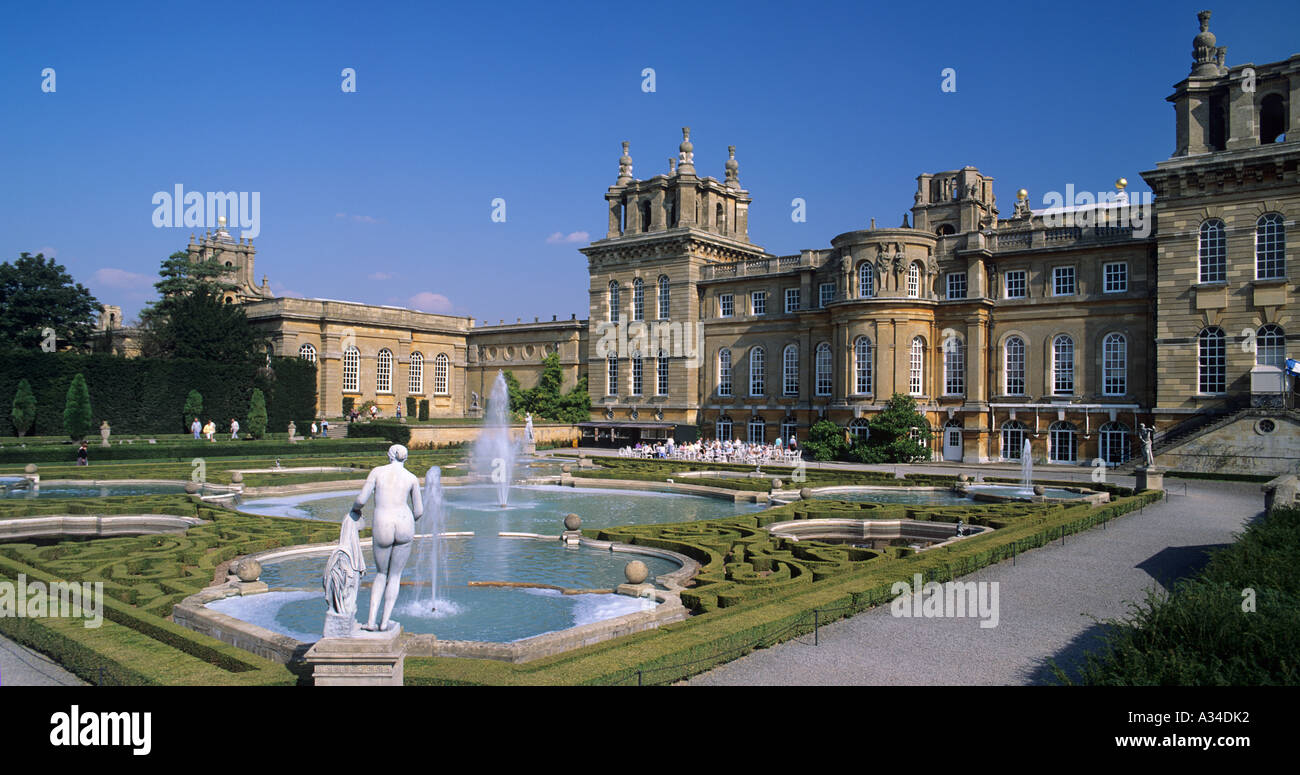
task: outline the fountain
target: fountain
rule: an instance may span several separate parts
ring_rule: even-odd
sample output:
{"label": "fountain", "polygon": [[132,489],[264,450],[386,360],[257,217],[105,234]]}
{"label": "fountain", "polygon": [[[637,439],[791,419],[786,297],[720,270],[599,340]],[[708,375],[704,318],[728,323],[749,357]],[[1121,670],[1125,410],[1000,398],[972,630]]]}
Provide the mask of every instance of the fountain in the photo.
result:
{"label": "fountain", "polygon": [[509,431],[509,395],[503,372],[499,371],[488,399],[483,430],[474,444],[474,455],[477,467],[481,469],[485,466],[497,492],[497,505],[504,507],[509,505],[509,492],[513,479],[513,473],[518,453],[517,444],[511,441]]}
{"label": "fountain", "polygon": [[1030,441],[1027,437],[1023,442],[1021,459],[1022,485],[1021,493],[1027,495],[1033,495],[1032,476],[1033,471],[1032,452]]}
{"label": "fountain", "polygon": [[433,465],[426,474],[423,496],[424,514],[420,522],[420,527],[428,537],[419,542],[420,560],[417,567],[427,568],[428,572],[430,594],[427,600],[419,594],[418,609],[436,613],[439,603],[438,593],[440,582],[447,580],[446,547],[442,535],[445,530],[446,514],[440,468]]}

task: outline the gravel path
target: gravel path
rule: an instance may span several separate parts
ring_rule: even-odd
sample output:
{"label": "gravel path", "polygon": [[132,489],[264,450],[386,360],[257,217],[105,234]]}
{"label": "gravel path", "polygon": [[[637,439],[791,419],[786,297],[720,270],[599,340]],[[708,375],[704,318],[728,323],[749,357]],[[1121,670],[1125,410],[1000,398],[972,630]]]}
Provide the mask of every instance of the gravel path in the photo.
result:
{"label": "gravel path", "polygon": [[84,681],[53,662],[47,657],[18,644],[0,635],[0,686],[37,686],[86,685]]}
{"label": "gravel path", "polygon": [[1119,518],[1111,523],[1019,556],[1014,565],[1006,561],[960,579],[999,583],[999,622],[995,628],[981,628],[979,618],[895,618],[886,605],[821,628],[818,647],[810,635],[759,651],[690,679],[687,683],[703,685],[1021,685],[1055,682],[1047,666],[1050,660],[1068,670],[1095,644],[1102,627],[1095,622],[1125,615],[1128,602],[1142,599],[1146,590],[1194,572],[1204,564],[1207,549],[1225,544],[1262,511],[1263,497],[1258,484],[1190,481],[1185,488],[1182,480],[1166,480],[1170,495],[1165,501]]}

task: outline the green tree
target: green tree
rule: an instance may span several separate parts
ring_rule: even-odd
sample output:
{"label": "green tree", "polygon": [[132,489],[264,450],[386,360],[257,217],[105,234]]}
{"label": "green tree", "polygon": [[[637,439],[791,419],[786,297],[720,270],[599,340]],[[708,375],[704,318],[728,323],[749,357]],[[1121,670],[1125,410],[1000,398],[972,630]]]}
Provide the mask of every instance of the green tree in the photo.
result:
{"label": "green tree", "polygon": [[36,349],[45,341],[44,329],[54,329],[56,347],[69,346],[80,349],[85,347],[94,329],[99,303],[87,289],[74,281],[63,266],[39,253],[35,257],[24,251],[16,261],[0,263],[0,341],[21,349]]}
{"label": "green tree", "polygon": [[512,413],[520,413],[527,410],[525,408],[530,398],[525,394],[528,392],[522,389],[518,381],[510,370],[502,372],[508,389],[509,405],[509,411]]}
{"label": "green tree", "polygon": [[808,439],[803,445],[805,452],[812,456],[814,460],[823,461],[829,461],[838,459],[844,455],[848,448],[845,438],[845,431],[840,425],[828,420],[821,420],[810,427]]}
{"label": "green tree", "polygon": [[17,436],[21,437],[31,430],[36,418],[37,404],[30,384],[26,378],[19,381],[13,401],[11,416]]}
{"label": "green tree", "polygon": [[187,252],[179,251],[164,259],[159,273],[162,279],[154,284],[161,297],[147,306],[140,314],[142,354],[148,357],[195,358],[225,362],[245,361],[262,355],[267,349],[266,337],[252,326],[240,306],[227,303],[225,293],[237,287],[228,280],[230,270],[222,263],[220,251],[208,260],[192,261]]}
{"label": "green tree", "polygon": [[92,413],[88,388],[83,375],[79,373],[73,379],[68,390],[64,414],[64,429],[72,440],[83,440],[92,429]]}
{"label": "green tree", "polygon": [[925,417],[917,411],[915,401],[911,396],[895,393],[888,401],[884,410],[874,416],[869,422],[869,436],[867,440],[854,445],[851,456],[862,462],[875,462],[904,463],[928,460],[930,456],[928,443],[932,434]]}
{"label": "green tree", "polygon": [[250,402],[248,414],[248,428],[250,435],[254,438],[262,438],[266,432],[267,422],[267,413],[265,397],[262,389],[254,388]]}
{"label": "green tree", "polygon": [[588,384],[587,375],[583,374],[579,378],[574,388],[562,397],[557,414],[553,419],[562,422],[574,423],[584,421],[590,418],[591,405]]}
{"label": "green tree", "polygon": [[203,410],[203,397],[199,391],[192,389],[188,394],[182,411],[183,415],[182,422],[183,427],[188,431],[194,418],[198,418],[202,416]]}

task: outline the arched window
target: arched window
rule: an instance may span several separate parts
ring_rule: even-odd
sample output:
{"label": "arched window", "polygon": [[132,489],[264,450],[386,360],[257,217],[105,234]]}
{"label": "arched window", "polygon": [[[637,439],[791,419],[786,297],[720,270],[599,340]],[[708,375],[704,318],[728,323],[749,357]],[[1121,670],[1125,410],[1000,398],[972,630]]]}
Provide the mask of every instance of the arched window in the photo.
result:
{"label": "arched window", "polygon": [[1284,100],[1281,94],[1274,93],[1264,96],[1260,103],[1260,116],[1259,120],[1260,134],[1259,141],[1261,145],[1279,142],[1285,142],[1287,118]]}
{"label": "arched window", "polygon": [[343,391],[348,392],[359,392],[359,371],[360,357],[358,349],[354,346],[349,346],[344,354],[343,361]]}
{"label": "arched window", "polygon": [[660,319],[666,319],[670,317],[670,288],[669,279],[665,274],[658,277],[658,313],[657,317]]}
{"label": "arched window", "polygon": [[1130,456],[1131,445],[1129,428],[1125,424],[1118,422],[1109,422],[1099,427],[1099,453],[1103,461],[1109,465],[1119,465],[1126,462]]}
{"label": "arched window", "polygon": [[317,352],[315,347],[311,343],[307,343],[300,346],[298,353],[299,358],[313,363],[317,363]]}
{"label": "arched window", "polygon": [[945,382],[944,389],[945,395],[963,395],[965,391],[964,375],[965,371],[965,346],[963,341],[957,337],[951,336],[944,341],[944,370]]}
{"label": "arched window", "polygon": [[1256,279],[1284,279],[1286,275],[1285,258],[1285,228],[1282,216],[1276,213],[1268,213],[1258,219],[1256,227]]}
{"label": "arched window", "polygon": [[911,298],[917,298],[920,294],[920,271],[919,264],[914,262],[909,265],[907,277],[907,296]]}
{"label": "arched window", "polygon": [[376,392],[381,393],[392,393],[392,369],[393,357],[391,351],[385,348],[379,351],[377,359],[376,382]]}
{"label": "arched window", "polygon": [[1058,421],[1049,426],[1049,462],[1058,463],[1076,463],[1078,454],[1078,436],[1076,427],[1070,422]]}
{"label": "arched window", "polygon": [[1053,393],[1059,395],[1067,395],[1074,393],[1074,346],[1072,338],[1066,335],[1059,335],[1053,341]]}
{"label": "arched window", "polygon": [[618,395],[618,363],[616,358],[607,357],[607,395],[614,396]]}
{"label": "arched window", "polygon": [[1258,329],[1256,337],[1256,365],[1273,366],[1284,369],[1286,360],[1285,335],[1282,328],[1273,324],[1269,324]]}
{"label": "arched window", "polygon": [[732,430],[732,422],[730,418],[724,415],[719,417],[716,423],[716,439],[719,441],[729,441],[733,439]]}
{"label": "arched window", "polygon": [[725,234],[727,230],[726,214],[722,203],[717,203],[715,211],[715,225],[719,233]]}
{"label": "arched window", "polygon": [[[408,374],[408,392],[414,394],[423,394],[423,355],[419,352],[411,352]],[[438,382],[435,375],[435,385]]]}
{"label": "arched window", "polygon": [[434,372],[434,393],[441,395],[446,395],[450,393],[449,386],[449,359],[446,354],[440,353],[435,357]]}
{"label": "arched window", "polygon": [[669,367],[670,361],[667,352],[661,349],[657,358],[656,371],[656,395],[664,396],[668,394],[669,388]]}
{"label": "arched window", "polygon": [[619,322],[620,290],[617,281],[611,281],[609,285],[608,299],[609,307],[609,321],[615,323]]}
{"label": "arched window", "polygon": [[864,261],[858,265],[858,294],[859,298],[869,298],[874,296],[874,269],[870,261]]}
{"label": "arched window", "polygon": [[855,365],[855,380],[854,393],[859,394],[868,394],[873,393],[873,348],[871,340],[865,336],[860,336],[855,341],[854,345]]}
{"label": "arched window", "polygon": [[1001,459],[1006,460],[1021,460],[1027,427],[1019,421],[1010,420],[1003,423],[1001,427]]}
{"label": "arched window", "polygon": [[823,342],[817,346],[815,360],[815,391],[817,396],[831,396],[833,384],[832,369],[832,350],[829,344]]}
{"label": "arched window", "polygon": [[765,443],[765,422],[761,417],[755,416],[749,420],[747,430],[747,436],[750,443],[762,444]]}
{"label": "arched window", "polygon": [[857,418],[850,422],[848,429],[851,439],[854,444],[866,442],[870,435],[869,421],[864,418]]}
{"label": "arched window", "polygon": [[1213,327],[1202,330],[1198,336],[1198,389],[1201,394],[1218,394],[1226,392],[1226,352],[1224,331],[1220,328]]}
{"label": "arched window", "polygon": [[640,321],[644,320],[644,284],[641,278],[637,277],[633,281],[632,321]]}
{"label": "arched window", "polygon": [[635,351],[631,354],[631,395],[636,396],[642,395],[643,389],[643,365],[641,356],[639,352]]}
{"label": "arched window", "polygon": [[1006,340],[1004,347],[1005,381],[1004,387],[1006,395],[1025,395],[1025,376],[1026,363],[1025,358],[1025,341],[1019,337],[1013,336]]}
{"label": "arched window", "polygon": [[732,357],[729,349],[720,349],[718,355],[718,395],[727,397],[732,396]]}
{"label": "arched window", "polygon": [[649,232],[651,221],[651,204],[649,200],[642,200],[640,205],[641,225],[641,232]]}
{"label": "arched window", "polygon": [[783,349],[783,394],[788,396],[798,395],[799,391],[798,347],[792,343]]}
{"label": "arched window", "polygon": [[1199,279],[1200,283],[1222,282],[1226,280],[1226,246],[1225,227],[1223,221],[1218,219],[1209,219],[1202,223],[1199,230],[1198,250],[1199,260]]}
{"label": "arched window", "polygon": [[765,394],[765,353],[762,347],[754,347],[750,349],[749,362],[750,396],[761,396]]}
{"label": "arched window", "polygon": [[1113,333],[1106,336],[1103,341],[1103,395],[1110,396],[1124,396],[1127,392],[1127,340],[1122,334]]}
{"label": "arched window", "polygon": [[921,396],[924,391],[924,366],[925,344],[921,336],[913,337],[910,348],[909,365],[909,393],[914,396]]}

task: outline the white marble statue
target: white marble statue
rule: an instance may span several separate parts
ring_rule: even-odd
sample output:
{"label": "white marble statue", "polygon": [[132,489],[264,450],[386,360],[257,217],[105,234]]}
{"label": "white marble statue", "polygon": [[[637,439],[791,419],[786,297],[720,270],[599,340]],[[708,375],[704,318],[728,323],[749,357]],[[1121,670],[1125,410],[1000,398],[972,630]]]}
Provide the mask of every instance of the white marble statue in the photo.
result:
{"label": "white marble statue", "polygon": [[362,516],[359,511],[354,511],[342,520],[339,543],[328,559],[323,576],[323,583],[327,605],[324,637],[351,637],[356,627],[356,598],[365,569],[365,563],[359,540],[359,524]]}
{"label": "white marble statue", "polygon": [[1145,424],[1139,424],[1139,435],[1142,445],[1145,466],[1149,468],[1154,466],[1153,451],[1153,446],[1154,428],[1146,426]]}
{"label": "white marble statue", "polygon": [[[388,451],[389,464],[373,468],[352,509],[354,517],[359,515],[362,508],[372,495],[376,498],[372,523],[373,551],[376,573],[371,592],[369,618],[364,630],[388,630],[391,625],[390,617],[399,592],[401,574],[410,556],[415,530],[415,520],[424,514],[419,478],[404,468],[408,453],[403,445],[392,445]],[[381,599],[384,603],[381,624],[375,625]]]}
{"label": "white marble statue", "polygon": [[531,413],[526,414],[525,427],[525,435],[526,441],[530,443],[534,441],[533,425]]}

